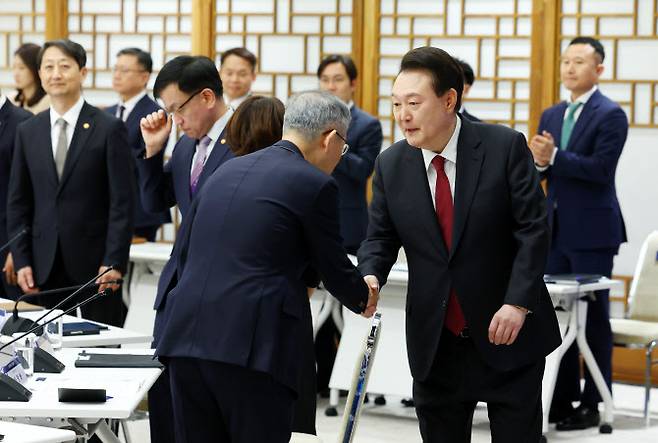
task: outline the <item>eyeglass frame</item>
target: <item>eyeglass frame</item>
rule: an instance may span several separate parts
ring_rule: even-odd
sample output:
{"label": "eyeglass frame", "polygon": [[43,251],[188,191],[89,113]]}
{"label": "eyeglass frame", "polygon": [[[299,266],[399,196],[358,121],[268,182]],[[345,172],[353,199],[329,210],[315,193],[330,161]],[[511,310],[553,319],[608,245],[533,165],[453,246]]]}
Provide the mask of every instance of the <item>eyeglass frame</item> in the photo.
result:
{"label": "eyeglass frame", "polygon": [[348,144],[346,139],[335,129],[334,130],[335,132],[338,137],[345,142],[342,149],[341,153],[341,157],[345,155],[349,150],[349,144]]}
{"label": "eyeglass frame", "polygon": [[198,90],[192,94],[179,106],[175,110],[171,111],[166,111],[168,115],[172,116],[172,117],[176,114],[180,114],[180,113],[184,106],[185,106],[196,96],[206,89],[207,88],[203,88]]}
{"label": "eyeglass frame", "polygon": [[113,66],[111,69],[112,73],[117,73],[117,72],[123,75],[126,74],[133,72],[137,73],[141,73],[148,72],[144,69],[140,69],[124,68],[120,68],[117,66]]}

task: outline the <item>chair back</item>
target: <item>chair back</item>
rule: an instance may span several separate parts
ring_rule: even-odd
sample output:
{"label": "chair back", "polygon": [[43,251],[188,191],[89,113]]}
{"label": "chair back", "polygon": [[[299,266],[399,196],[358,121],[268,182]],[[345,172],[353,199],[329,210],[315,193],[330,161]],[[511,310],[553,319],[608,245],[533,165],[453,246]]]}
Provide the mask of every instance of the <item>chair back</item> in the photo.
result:
{"label": "chair back", "polygon": [[646,239],[641,248],[635,270],[629,294],[629,308],[628,317],[635,320],[650,321],[658,322],[658,231],[653,231]]}

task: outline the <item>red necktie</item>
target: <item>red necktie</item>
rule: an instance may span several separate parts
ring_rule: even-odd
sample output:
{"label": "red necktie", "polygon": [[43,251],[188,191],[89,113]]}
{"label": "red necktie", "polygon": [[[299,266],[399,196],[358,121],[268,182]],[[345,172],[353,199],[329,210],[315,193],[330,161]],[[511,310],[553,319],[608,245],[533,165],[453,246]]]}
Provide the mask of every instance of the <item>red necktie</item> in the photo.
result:
{"label": "red necktie", "polygon": [[[444,158],[437,154],[431,162],[436,171],[437,177],[435,191],[435,205],[437,217],[445,244],[449,252],[451,248],[453,220],[453,203],[449,180],[444,170]],[[443,325],[456,335],[458,335],[466,327],[466,322],[454,289],[451,289],[446,313]]]}

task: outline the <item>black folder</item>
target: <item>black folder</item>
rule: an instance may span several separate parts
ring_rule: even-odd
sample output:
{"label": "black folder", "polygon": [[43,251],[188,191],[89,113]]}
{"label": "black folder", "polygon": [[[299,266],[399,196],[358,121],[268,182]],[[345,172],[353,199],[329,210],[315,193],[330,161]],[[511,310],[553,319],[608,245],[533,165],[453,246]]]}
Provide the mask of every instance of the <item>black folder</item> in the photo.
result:
{"label": "black folder", "polygon": [[64,323],[63,328],[63,336],[87,335],[91,335],[100,334],[100,330],[108,330],[109,328],[104,325],[100,325],[92,322],[84,321],[78,322]]}
{"label": "black folder", "polygon": [[117,354],[102,354],[81,352],[75,362],[75,367],[84,368],[82,367],[95,368],[163,368],[164,366],[156,359],[151,355]]}

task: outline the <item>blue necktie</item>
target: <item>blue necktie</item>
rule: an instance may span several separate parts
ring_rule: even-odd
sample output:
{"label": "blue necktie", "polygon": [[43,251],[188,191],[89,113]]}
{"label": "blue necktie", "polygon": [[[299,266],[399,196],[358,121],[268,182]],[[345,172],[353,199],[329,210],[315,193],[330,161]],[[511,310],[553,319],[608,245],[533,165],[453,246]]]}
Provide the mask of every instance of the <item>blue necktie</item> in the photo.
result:
{"label": "blue necktie", "polygon": [[568,105],[567,115],[563,122],[561,135],[560,146],[559,146],[561,150],[566,150],[575,122],[574,115],[577,110],[583,103],[581,102],[573,102]]}

